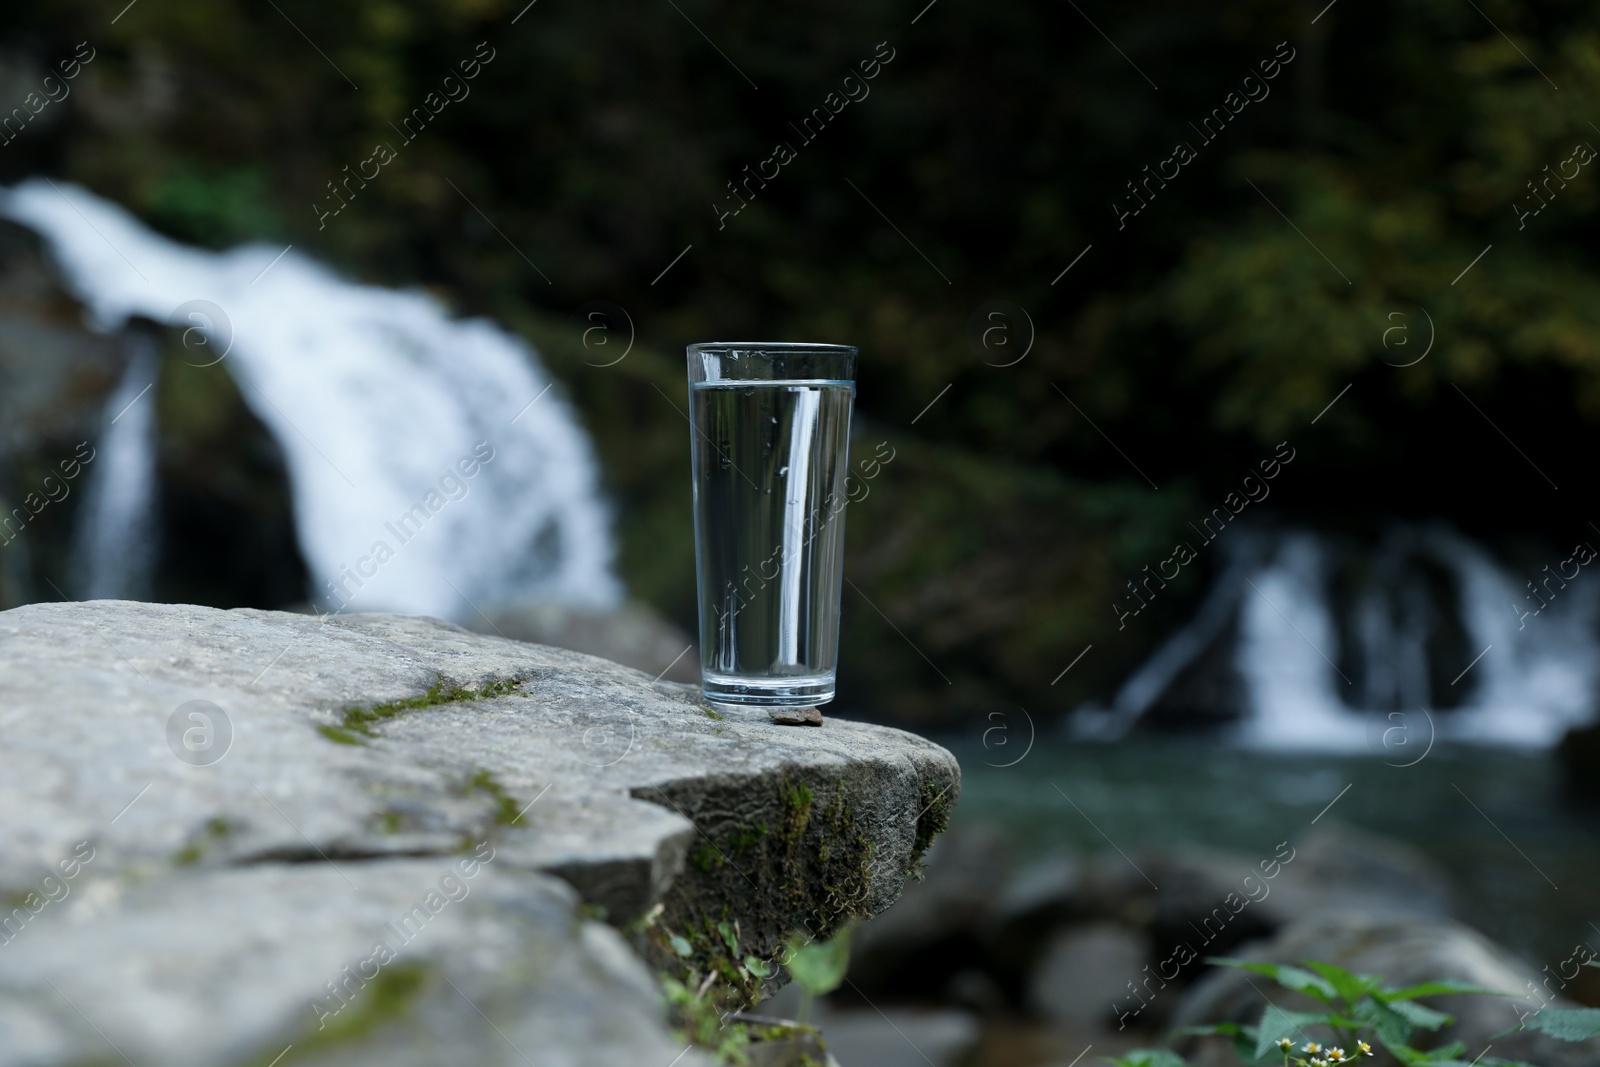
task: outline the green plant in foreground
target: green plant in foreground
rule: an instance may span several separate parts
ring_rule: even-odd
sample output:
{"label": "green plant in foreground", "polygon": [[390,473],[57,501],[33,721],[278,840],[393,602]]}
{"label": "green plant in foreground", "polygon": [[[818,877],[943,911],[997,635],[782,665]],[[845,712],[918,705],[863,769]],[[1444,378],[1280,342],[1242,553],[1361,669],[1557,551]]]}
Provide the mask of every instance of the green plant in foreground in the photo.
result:
{"label": "green plant in foreground", "polygon": [[[708,1051],[720,1064],[743,1065],[749,1062],[748,1048],[752,1042],[770,1042],[816,1031],[803,1022],[815,997],[830,993],[843,982],[849,961],[849,924],[830,941],[815,940],[797,932],[789,936],[777,961],[768,961],[741,949],[738,922],[705,920],[701,930],[688,928],[676,933],[659,920],[665,908],[659,904],[628,927],[629,932],[644,936],[682,969],[657,975],[673,1019],[677,1039]],[[791,1024],[740,1016],[758,1000],[767,979],[773,976],[780,964],[804,991],[800,1024]],[[802,1062],[810,1062],[802,1052]]]}
{"label": "green plant in foreground", "polygon": [[[1600,1008],[1585,1007],[1581,1008],[1543,1008],[1523,1018],[1517,1029],[1530,1029],[1561,1040],[1577,1042],[1600,1037]],[[1585,966],[1600,969],[1600,961],[1592,960],[1585,961]]]}
{"label": "green plant in foreground", "polygon": [[799,1018],[802,1023],[808,1022],[814,998],[833,992],[843,982],[848,968],[851,925],[847,924],[834,938],[824,941],[808,938],[798,933],[790,935],[782,962],[792,978],[803,990]]}
{"label": "green plant in foreground", "polygon": [[661,973],[658,980],[676,1023],[677,1038],[712,1052],[719,1063],[741,1065],[749,1061],[745,1049],[752,1037],[751,1026],[729,1017],[749,1007],[756,1000],[764,980],[774,974],[774,966],[752,954],[740,955],[740,933],[737,921],[707,922],[705,931],[676,933],[658,921],[664,908],[659,904],[639,920],[638,929],[669,957],[676,957],[683,969],[677,973]]}
{"label": "green plant in foreground", "polygon": [[[1459,1059],[1466,1049],[1461,1041],[1424,1051],[1410,1044],[1418,1031],[1434,1032],[1453,1020],[1451,1016],[1416,1002],[1419,998],[1447,994],[1506,995],[1448,979],[1399,988],[1385,986],[1381,977],[1356,974],[1332,964],[1309,961],[1302,967],[1216,958],[1209,962],[1267,976],[1284,988],[1317,1000],[1322,1007],[1312,1011],[1290,1011],[1269,1003],[1256,1025],[1227,1022],[1182,1029],[1172,1036],[1215,1035],[1232,1037],[1237,1054],[1245,1064],[1281,1064],[1285,1067],[1337,1067],[1373,1055],[1370,1041],[1376,1041],[1406,1067],[1519,1067],[1531,1065],[1481,1055],[1470,1062]],[[1563,1040],[1578,1041],[1600,1036],[1600,1009],[1568,1009],[1548,1008],[1525,1019],[1522,1026]],[[1138,1049],[1107,1061],[1119,1067],[1187,1067],[1184,1058],[1168,1048]],[[1307,1035],[1309,1029],[1332,1032],[1326,1044]]]}

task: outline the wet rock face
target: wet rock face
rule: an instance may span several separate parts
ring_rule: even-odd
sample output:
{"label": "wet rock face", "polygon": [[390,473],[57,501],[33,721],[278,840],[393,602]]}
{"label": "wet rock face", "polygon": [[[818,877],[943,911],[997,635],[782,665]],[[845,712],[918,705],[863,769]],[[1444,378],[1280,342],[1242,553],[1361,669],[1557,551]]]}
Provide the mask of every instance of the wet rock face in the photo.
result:
{"label": "wet rock face", "polygon": [[[438,1063],[446,1046],[473,1062],[520,1063],[517,1047],[544,1064],[670,1063],[675,1057],[647,969],[610,928],[578,918],[583,904],[618,924],[661,904],[660,923],[690,937],[725,920],[738,923],[744,952],[770,959],[790,931],[826,934],[846,918],[886,909],[955,801],[960,772],[944,749],[902,732],[831,719],[819,730],[774,726],[765,714],[703,708],[696,691],[579,654],[471,634],[435,620],[387,616],[317,617],[106,601],[28,606],[0,614],[0,776],[0,1029],[0,1063],[78,1063],[114,1055],[99,1035],[138,1060],[179,1063],[267,1062],[287,1045],[330,1062]],[[92,944],[95,968],[73,967]]]}
{"label": "wet rock face", "polygon": [[59,579],[64,572],[73,532],[72,520],[85,483],[83,460],[92,455],[104,403],[116,384],[122,361],[117,342],[93,334],[83,325],[80,307],[54,282],[34,235],[8,223],[0,223],[0,608],[52,596],[44,577]]}
{"label": "wet rock face", "polygon": [[1600,723],[1570,730],[1557,751],[1563,767],[1566,787],[1570,794],[1589,804],[1600,804]]}
{"label": "wet rock face", "polygon": [[152,577],[154,600],[222,607],[284,608],[307,600],[309,579],[297,538],[291,486],[282,448],[248,404],[225,362],[218,362],[219,348],[204,341],[199,331],[150,330],[160,350],[160,370],[150,397],[155,404],[158,553]]}
{"label": "wet rock face", "polygon": [[115,384],[122,360],[115,341],[90,332],[83,323],[81,307],[60,287],[46,263],[37,236],[9,222],[0,222],[0,455],[30,455],[47,445],[68,446],[93,432],[98,425],[102,403]]}
{"label": "wet rock face", "polygon": [[138,349],[150,352],[149,388],[137,402],[155,408],[153,521],[159,534],[144,594],[159,600],[233,606],[283,607],[307,597],[305,568],[298,549],[286,470],[278,444],[246,404],[219,352],[201,333],[137,322],[114,336],[90,331],[83,309],[61,286],[34,233],[0,222],[0,608],[78,595],[83,576],[74,555],[85,499],[107,465],[102,460],[108,420],[119,415],[110,402]]}

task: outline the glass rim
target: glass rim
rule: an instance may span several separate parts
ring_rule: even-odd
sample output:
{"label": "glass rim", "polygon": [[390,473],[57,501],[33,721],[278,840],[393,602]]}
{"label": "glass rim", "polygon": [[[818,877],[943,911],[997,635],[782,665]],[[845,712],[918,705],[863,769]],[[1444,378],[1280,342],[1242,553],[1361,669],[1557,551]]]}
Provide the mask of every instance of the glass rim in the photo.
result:
{"label": "glass rim", "polygon": [[782,353],[859,356],[859,348],[851,345],[811,342],[704,342],[686,345],[686,352],[691,355],[705,353],[716,354],[734,351],[758,353]]}

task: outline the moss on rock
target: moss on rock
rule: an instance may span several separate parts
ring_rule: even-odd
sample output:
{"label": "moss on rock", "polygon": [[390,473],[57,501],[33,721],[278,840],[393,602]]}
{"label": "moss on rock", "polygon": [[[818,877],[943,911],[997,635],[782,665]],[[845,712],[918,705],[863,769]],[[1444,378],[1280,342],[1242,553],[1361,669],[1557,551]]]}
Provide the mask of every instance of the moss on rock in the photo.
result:
{"label": "moss on rock", "polygon": [[[702,837],[687,855],[692,874],[679,879],[665,898],[663,923],[687,937],[695,952],[688,961],[703,974],[716,972],[719,924],[735,923],[741,931],[741,951],[766,962],[778,959],[786,936],[798,928],[814,938],[828,938],[850,919],[872,915],[875,845],[855,816],[854,789],[860,787],[847,776],[834,779],[792,776],[763,785],[730,781],[694,798],[678,798],[652,789],[640,794],[642,799],[665,800],[695,821]],[[651,951],[659,964],[681,965],[659,951]]]}
{"label": "moss on rock", "polygon": [[496,679],[481,683],[465,685],[449,681],[441,674],[435,674],[435,681],[423,695],[365,706],[356,705],[345,707],[338,725],[319,725],[319,732],[329,740],[343,744],[362,744],[361,737],[377,737],[376,725],[409,711],[421,710],[438,706],[503,696],[516,691],[525,679],[520,678]]}

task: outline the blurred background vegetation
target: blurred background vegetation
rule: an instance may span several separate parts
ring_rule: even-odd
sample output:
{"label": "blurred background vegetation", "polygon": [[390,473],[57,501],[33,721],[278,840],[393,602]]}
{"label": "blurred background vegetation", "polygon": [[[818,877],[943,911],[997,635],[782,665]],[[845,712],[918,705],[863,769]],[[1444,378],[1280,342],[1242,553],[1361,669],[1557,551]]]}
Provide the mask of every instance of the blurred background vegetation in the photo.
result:
{"label": "blurred background vegetation", "polygon": [[[1600,415],[1600,275],[1595,260],[1596,176],[1587,167],[1522,227],[1513,207],[1580,142],[1600,144],[1600,13],[1591,4],[1437,0],[1342,5],[1313,22],[1321,3],[969,4],[960,0],[746,5],[714,0],[584,5],[548,0],[142,0],[115,18],[121,0],[53,0],[0,13],[0,108],[12,107],[85,40],[96,52],[71,94],[0,151],[0,181],[41,174],[80,182],[182,240],[218,248],[249,240],[289,243],[367,282],[425,287],[462,314],[491,314],[531,339],[585,417],[617,508],[620,569],[632,592],[690,628],[694,619],[688,469],[681,345],[751,337],[853,342],[862,348],[858,440],[897,449],[865,500],[850,508],[842,690],[861,711],[928,721],[998,694],[1046,715],[1101,698],[1192,608],[1213,559],[1204,558],[1124,630],[1111,602],[1285,439],[1297,452],[1260,514],[1359,534],[1394,516],[1443,517],[1497,545],[1569,544],[1592,516],[1586,444]],[[407,145],[394,126],[484,41],[495,54],[471,89]],[[790,130],[883,42],[895,57],[811,145]],[[1285,40],[1296,55],[1210,145],[1192,128]],[[638,340],[620,364],[584,345],[579,308],[598,299],[626,308]],[[1181,140],[1199,154],[1122,228],[1112,204]],[[380,143],[399,155],[323,228],[313,205]],[[730,183],[785,141],[799,156],[721,227]],[[171,588],[172,598],[279,606],[292,580],[239,589]],[[1018,306],[1003,355],[973,343],[973,324],[996,299]],[[171,381],[161,410],[215,411]],[[205,424],[171,431],[208,456]],[[1051,685],[1091,642],[1096,653]]]}

